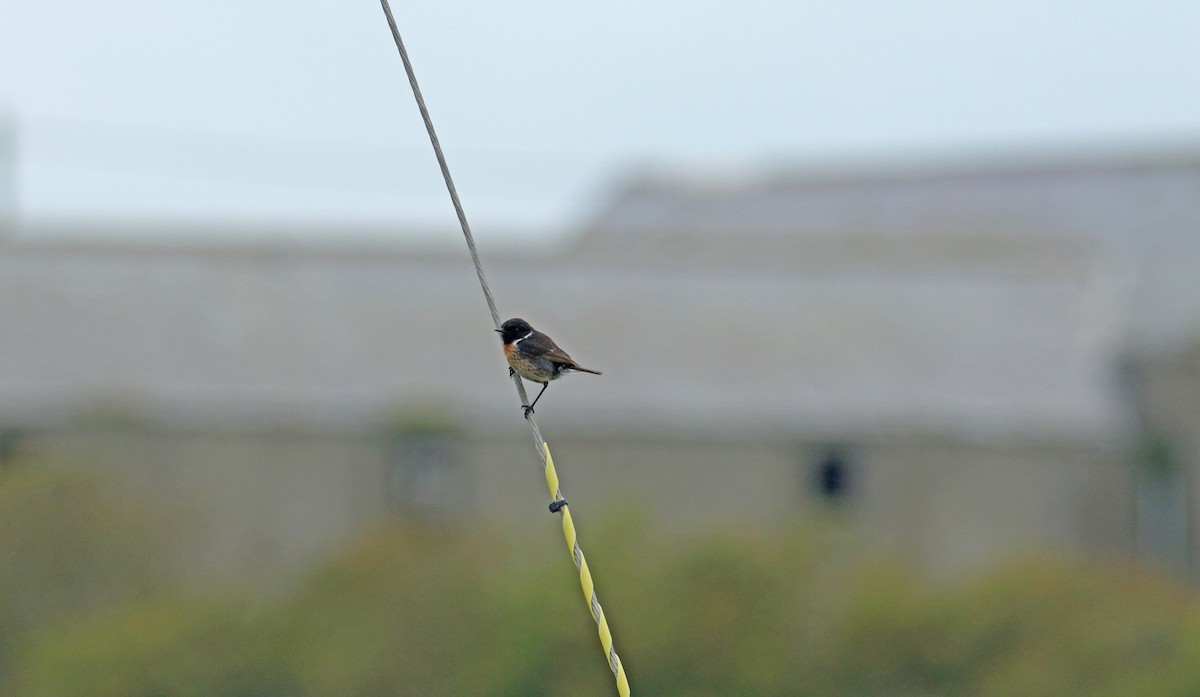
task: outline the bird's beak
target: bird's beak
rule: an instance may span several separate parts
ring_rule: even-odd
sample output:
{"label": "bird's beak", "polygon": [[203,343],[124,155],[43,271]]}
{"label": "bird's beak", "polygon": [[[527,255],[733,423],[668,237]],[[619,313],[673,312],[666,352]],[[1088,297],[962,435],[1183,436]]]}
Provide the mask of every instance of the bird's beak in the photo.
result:
{"label": "bird's beak", "polygon": [[502,333],[502,330],[500,329],[495,329],[494,331],[498,333]]}

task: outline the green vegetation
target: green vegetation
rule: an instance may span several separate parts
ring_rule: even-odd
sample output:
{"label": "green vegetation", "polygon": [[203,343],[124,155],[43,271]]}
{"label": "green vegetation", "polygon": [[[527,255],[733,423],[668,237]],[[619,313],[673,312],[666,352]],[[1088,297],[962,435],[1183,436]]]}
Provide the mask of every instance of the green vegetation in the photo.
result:
{"label": "green vegetation", "polygon": [[[266,600],[185,591],[166,577],[152,515],[87,478],[24,472],[0,473],[0,697],[386,697],[416,695],[490,695],[495,697],[606,696],[616,694],[571,564],[561,545],[400,522],[365,536],[291,589]],[[1200,693],[1200,607],[1192,591],[1134,568],[1038,559],[1020,560],[969,579],[936,584],[846,551],[832,532],[808,528],[770,535],[755,531],[679,539],[647,538],[635,515],[605,525],[589,524],[583,539],[635,695],[695,697],[1007,696],[1192,697]]]}
{"label": "green vegetation", "polygon": [[0,471],[0,686],[9,672],[14,655],[31,636],[54,625],[66,623],[97,610],[150,597],[164,583],[168,544],[156,530],[151,513],[129,504],[94,478],[49,471],[18,469]]}

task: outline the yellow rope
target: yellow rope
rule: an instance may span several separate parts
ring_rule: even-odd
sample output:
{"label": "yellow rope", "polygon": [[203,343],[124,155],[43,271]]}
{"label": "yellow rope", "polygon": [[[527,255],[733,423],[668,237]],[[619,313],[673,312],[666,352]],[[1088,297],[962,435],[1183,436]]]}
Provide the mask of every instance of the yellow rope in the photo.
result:
{"label": "yellow rope", "polygon": [[[551,495],[556,503],[563,502],[554,508],[561,515],[564,533],[580,575],[581,586],[597,625],[600,639],[615,678],[620,697],[629,697],[630,693],[628,682],[619,658],[614,649],[611,634],[597,597],[585,558],[578,544],[572,518],[559,489],[557,477],[548,447],[542,438],[535,418],[531,412],[526,416],[539,455],[543,460],[545,472]],[[460,201],[431,119],[420,91],[413,68],[400,34],[388,0],[380,1],[407,75],[414,97],[423,120],[457,216],[495,326],[500,327],[500,317],[483,269],[465,213]],[[514,374],[513,379],[523,406],[529,403],[522,380]]]}
{"label": "yellow rope", "polygon": [[[619,657],[614,648],[612,637],[602,608],[596,595],[592,578],[584,555],[579,545],[571,513],[568,505],[563,505],[557,508],[562,520],[564,536],[579,572],[580,582],[585,600],[588,604],[596,624],[601,643],[615,678],[618,692],[621,697],[629,697],[630,692],[629,684]],[[559,487],[558,478],[548,446],[544,441],[542,445],[545,464],[545,476],[552,500],[556,502],[564,500]]]}

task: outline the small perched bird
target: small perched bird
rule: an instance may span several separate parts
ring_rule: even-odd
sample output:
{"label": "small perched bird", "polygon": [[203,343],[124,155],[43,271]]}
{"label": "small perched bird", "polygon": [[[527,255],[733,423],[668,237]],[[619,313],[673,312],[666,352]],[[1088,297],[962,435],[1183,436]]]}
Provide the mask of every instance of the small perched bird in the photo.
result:
{"label": "small perched bird", "polygon": [[509,373],[510,377],[515,373],[524,379],[542,383],[543,387],[531,404],[523,406],[527,418],[550,382],[569,372],[584,372],[600,375],[601,372],[585,368],[579,365],[548,336],[536,330],[523,319],[513,318],[506,321],[496,331],[500,333],[506,358],[510,366]]}

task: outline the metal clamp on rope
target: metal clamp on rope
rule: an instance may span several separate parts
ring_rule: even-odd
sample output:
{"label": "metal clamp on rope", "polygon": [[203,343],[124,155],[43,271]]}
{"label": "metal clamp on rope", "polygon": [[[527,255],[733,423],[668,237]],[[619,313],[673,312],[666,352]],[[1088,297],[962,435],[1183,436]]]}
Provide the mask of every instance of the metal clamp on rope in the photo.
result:
{"label": "metal clamp on rope", "polygon": [[561,511],[568,503],[566,499],[559,499],[549,504],[549,510],[553,513],[557,513]]}

